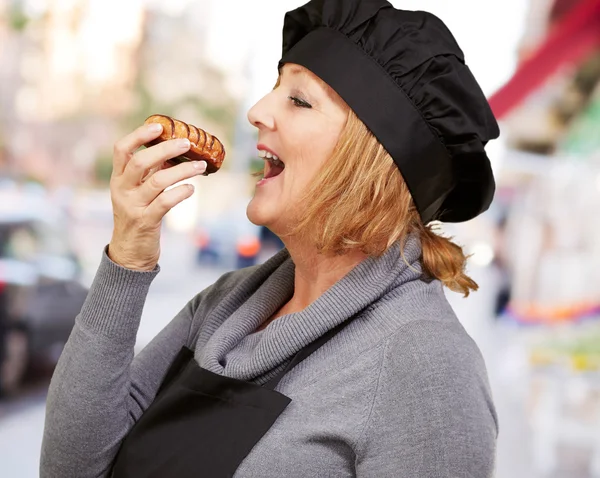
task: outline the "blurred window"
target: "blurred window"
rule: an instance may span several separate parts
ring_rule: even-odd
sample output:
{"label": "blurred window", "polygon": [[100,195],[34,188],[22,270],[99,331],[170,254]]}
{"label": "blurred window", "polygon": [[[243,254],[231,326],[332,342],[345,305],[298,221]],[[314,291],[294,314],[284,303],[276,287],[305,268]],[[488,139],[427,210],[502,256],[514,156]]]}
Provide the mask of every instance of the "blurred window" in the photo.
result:
{"label": "blurred window", "polygon": [[67,234],[64,230],[45,222],[40,221],[34,224],[36,235],[40,238],[39,251],[42,254],[60,256],[68,256],[70,252],[70,247]]}
{"label": "blurred window", "polygon": [[39,252],[40,244],[39,239],[29,224],[13,224],[11,225],[4,225],[0,226],[0,257],[24,261],[30,261],[34,260]]}
{"label": "blurred window", "polygon": [[5,258],[23,261],[33,261],[40,255],[60,256],[64,257],[69,255],[70,250],[67,235],[60,229],[48,223],[40,221],[28,222],[20,224],[0,224],[0,257]]}

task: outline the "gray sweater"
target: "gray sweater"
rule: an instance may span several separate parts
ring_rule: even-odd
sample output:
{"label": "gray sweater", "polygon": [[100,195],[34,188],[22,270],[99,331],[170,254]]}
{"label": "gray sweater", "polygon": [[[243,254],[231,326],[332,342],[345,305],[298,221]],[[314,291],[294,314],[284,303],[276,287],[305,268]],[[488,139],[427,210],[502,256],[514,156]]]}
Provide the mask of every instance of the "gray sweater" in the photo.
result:
{"label": "gray sweater", "polygon": [[[439,281],[425,281],[421,275],[419,244],[412,238],[405,247],[405,264],[397,245],[380,258],[363,261],[305,310],[278,318],[262,331],[253,331],[293,295],[294,265],[286,249],[262,265],[225,274],[217,282],[194,297],[148,346],[134,357],[134,344],[148,290],[160,267],[150,272],[131,271],[114,264],[104,252],[101,265],[52,379],[49,391],[41,458],[41,478],[105,477],[124,437],[152,401],[168,367],[183,344],[193,349],[198,365],[218,374],[262,384],[284,367],[298,350],[346,319],[358,313],[357,319],[285,376],[276,389],[293,401],[242,463],[234,476],[241,478],[300,478],[325,477],[420,478],[457,477],[484,478],[493,476],[497,421],[482,355],[453,313]],[[202,476],[202,463],[198,463],[198,477]]]}

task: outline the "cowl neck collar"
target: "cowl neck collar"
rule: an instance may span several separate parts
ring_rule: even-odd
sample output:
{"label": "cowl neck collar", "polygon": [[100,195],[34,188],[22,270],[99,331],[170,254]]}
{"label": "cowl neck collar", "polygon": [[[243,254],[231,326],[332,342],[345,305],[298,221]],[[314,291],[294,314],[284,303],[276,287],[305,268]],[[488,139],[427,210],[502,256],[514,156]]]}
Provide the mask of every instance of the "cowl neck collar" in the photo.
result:
{"label": "cowl neck collar", "polygon": [[[403,255],[399,244],[394,244],[381,258],[369,257],[360,263],[304,310],[279,317],[260,332],[254,331],[293,296],[295,266],[287,250],[282,250],[262,265],[223,298],[218,306],[205,318],[196,348],[198,361],[201,366],[215,373],[243,380],[253,380],[286,362],[301,349],[339,324],[359,313],[379,300],[392,290],[408,282],[419,279],[422,275],[420,263],[421,248],[417,237],[410,236],[406,242]],[[247,349],[248,357],[236,363],[228,363],[226,356],[244,340],[254,341],[254,346]]]}

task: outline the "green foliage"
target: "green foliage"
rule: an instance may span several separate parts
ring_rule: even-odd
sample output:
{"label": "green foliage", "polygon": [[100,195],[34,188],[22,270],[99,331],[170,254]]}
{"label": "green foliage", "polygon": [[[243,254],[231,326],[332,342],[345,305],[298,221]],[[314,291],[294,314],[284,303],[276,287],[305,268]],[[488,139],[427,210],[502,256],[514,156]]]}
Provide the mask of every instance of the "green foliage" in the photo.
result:
{"label": "green foliage", "polygon": [[112,172],[112,160],[113,162],[112,154],[104,153],[98,156],[95,162],[95,167],[94,171],[96,180],[100,185],[106,186],[109,184]]}
{"label": "green foliage", "polygon": [[13,5],[10,9],[8,13],[8,23],[10,27],[14,30],[18,32],[22,32],[27,26],[30,20],[21,7],[17,5]]}

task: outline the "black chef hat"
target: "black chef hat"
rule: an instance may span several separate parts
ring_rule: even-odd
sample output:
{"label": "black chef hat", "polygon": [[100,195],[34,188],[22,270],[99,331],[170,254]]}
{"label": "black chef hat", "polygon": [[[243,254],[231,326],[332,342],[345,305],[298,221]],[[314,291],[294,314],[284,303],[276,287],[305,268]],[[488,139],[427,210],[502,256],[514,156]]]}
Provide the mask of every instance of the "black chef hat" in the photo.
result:
{"label": "black chef hat", "polygon": [[386,0],[314,0],[286,14],[283,31],[283,54],[279,67],[286,63],[296,63],[309,69],[335,90],[373,133],[395,161],[405,180],[424,223],[434,220],[453,222],[467,221],[488,209],[493,197],[495,186],[492,170],[484,148],[488,141],[499,137],[499,128],[483,92],[464,61],[463,53],[449,30],[439,18],[427,12],[397,10]]}

